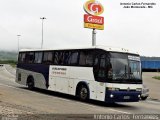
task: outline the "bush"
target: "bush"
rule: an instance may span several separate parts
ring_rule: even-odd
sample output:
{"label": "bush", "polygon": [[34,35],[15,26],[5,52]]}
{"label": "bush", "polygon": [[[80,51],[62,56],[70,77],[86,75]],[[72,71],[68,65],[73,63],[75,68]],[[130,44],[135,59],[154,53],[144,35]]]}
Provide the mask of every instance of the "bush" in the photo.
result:
{"label": "bush", "polygon": [[158,80],[160,80],[160,76],[153,76],[155,77],[151,77]]}
{"label": "bush", "polygon": [[17,64],[17,62],[13,60],[0,60],[0,64],[8,64],[13,65],[13,66]]}

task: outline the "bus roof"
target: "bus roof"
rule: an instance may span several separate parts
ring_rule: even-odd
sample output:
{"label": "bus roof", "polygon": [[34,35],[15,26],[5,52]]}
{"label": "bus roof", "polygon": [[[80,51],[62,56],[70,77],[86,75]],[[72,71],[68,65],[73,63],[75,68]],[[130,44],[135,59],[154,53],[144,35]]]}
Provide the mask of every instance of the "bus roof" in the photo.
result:
{"label": "bus roof", "polygon": [[138,54],[138,52],[134,52],[124,48],[113,47],[105,46],[92,46],[88,47],[84,47],[70,48],[65,48],[61,49],[63,48],[53,49],[52,48],[46,49],[21,49],[20,52],[24,52],[35,51],[44,51],[59,50],[75,50],[78,49],[76,50],[81,49],[95,49],[93,48],[97,49],[101,49],[107,51],[116,52],[127,53]]}

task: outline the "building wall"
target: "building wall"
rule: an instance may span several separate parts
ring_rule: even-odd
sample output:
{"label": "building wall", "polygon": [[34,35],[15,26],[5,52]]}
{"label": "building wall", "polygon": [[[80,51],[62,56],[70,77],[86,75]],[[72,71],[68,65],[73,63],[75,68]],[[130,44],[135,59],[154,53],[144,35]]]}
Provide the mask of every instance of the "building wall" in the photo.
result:
{"label": "building wall", "polygon": [[142,70],[160,70],[160,57],[141,57]]}

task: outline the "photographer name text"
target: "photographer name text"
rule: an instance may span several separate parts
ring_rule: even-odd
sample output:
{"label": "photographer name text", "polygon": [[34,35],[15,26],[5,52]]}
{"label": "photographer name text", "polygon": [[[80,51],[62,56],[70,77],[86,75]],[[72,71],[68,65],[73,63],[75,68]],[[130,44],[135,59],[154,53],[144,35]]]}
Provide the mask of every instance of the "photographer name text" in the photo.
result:
{"label": "photographer name text", "polygon": [[156,3],[152,2],[151,3],[139,2],[129,2],[125,3],[121,2],[120,5],[124,8],[154,8],[155,5],[156,7]]}

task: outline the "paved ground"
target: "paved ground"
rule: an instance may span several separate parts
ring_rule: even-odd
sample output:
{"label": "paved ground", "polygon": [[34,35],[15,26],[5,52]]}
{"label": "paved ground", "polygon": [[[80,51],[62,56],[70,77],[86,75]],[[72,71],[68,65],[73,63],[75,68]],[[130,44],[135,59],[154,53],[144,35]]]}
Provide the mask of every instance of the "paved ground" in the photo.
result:
{"label": "paved ground", "polygon": [[153,79],[152,77],[155,76],[160,76],[160,73],[158,72],[144,72],[142,73],[143,77],[143,81],[146,86],[147,84],[148,89],[149,87],[150,93],[149,91],[150,97],[150,98],[155,99],[159,99],[160,101],[160,80]]}
{"label": "paved ground", "polygon": [[[78,117],[80,118],[78,119],[86,119],[86,115],[82,117],[82,115],[78,116],[80,114],[91,114],[90,119],[93,119],[93,114],[145,114],[143,113],[148,114],[146,113],[153,114],[159,114],[160,112],[160,102],[155,100],[148,99],[147,101],[141,101],[137,103],[128,103],[108,104],[100,102],[91,101],[88,103],[78,101],[75,97],[73,97],[48,91],[40,90],[31,91],[22,86],[15,83],[14,80],[15,79],[14,72],[15,70],[12,71],[12,73],[8,72],[11,68],[7,67],[4,69],[5,68],[0,68],[0,115],[3,115],[2,119],[5,120],[11,118],[15,120],[17,120],[17,117],[19,118],[28,119],[43,119],[48,117],[48,120],[53,118],[54,117],[50,115],[57,114],[55,115],[64,114],[73,114],[76,116],[68,116],[68,119],[73,119],[73,120]],[[158,85],[159,87],[159,81],[151,79],[152,75],[158,74],[156,73],[143,73],[144,82],[150,89],[150,96],[154,98],[159,98],[159,90]],[[58,116],[59,120],[64,119],[59,117]],[[160,119],[160,116],[157,117]],[[0,119],[1,120],[1,116]]]}

